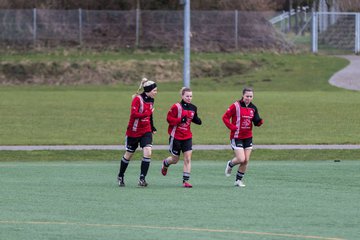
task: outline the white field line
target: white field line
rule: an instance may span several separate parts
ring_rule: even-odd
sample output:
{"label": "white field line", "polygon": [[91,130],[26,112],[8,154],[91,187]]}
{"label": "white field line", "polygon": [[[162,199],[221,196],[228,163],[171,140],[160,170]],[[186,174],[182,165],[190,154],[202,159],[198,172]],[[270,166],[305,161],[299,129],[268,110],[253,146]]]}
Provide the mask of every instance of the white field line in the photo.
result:
{"label": "white field line", "polygon": [[252,235],[261,235],[279,237],[295,238],[306,239],[331,240],[346,240],[342,238],[325,237],[319,236],[304,235],[292,234],[274,233],[266,232],[246,231],[225,229],[213,229],[201,228],[179,227],[175,227],[167,226],[169,227],[159,226],[140,225],[122,224],[98,224],[92,223],[70,222],[61,222],[39,221],[20,221],[0,220],[0,224],[7,225],[7,224],[12,225],[65,225],[87,227],[99,227],[124,228],[147,229],[171,230],[184,231],[204,232],[227,233],[245,234]]}

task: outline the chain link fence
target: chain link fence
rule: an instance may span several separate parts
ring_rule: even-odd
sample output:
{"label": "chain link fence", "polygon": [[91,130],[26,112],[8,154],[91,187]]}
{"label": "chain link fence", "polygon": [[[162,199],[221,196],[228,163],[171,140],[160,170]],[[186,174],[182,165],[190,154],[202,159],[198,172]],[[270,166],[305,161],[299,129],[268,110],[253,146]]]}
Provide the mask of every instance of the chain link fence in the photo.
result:
{"label": "chain link fence", "polygon": [[[72,10],[50,10],[46,9],[8,10],[2,9],[0,13],[0,45],[25,47],[42,46],[79,46],[106,48],[155,48],[178,49],[183,47],[183,11],[142,11],[138,10],[124,11]],[[360,13],[320,12],[309,13],[306,9],[298,9],[290,12],[255,12],[233,11],[191,11],[191,50],[208,51],[261,50],[292,51],[296,48],[316,52],[341,53],[352,52],[359,53],[360,47]]]}
{"label": "chain link fence", "polygon": [[324,52],[337,54],[356,53],[356,54],[360,53],[360,13],[332,12],[317,12],[313,13],[312,42],[312,52]]}
{"label": "chain link fence", "polygon": [[[24,46],[58,46],[77,45],[107,47],[136,48],[178,48],[183,46],[183,11],[116,11],[74,10],[62,10],[33,9],[29,10],[0,10],[0,44]],[[218,11],[191,11],[191,49],[196,50],[213,50],[264,49],[275,49],[281,51],[291,51],[291,44],[275,28],[268,20],[272,16],[276,13],[260,12]]]}

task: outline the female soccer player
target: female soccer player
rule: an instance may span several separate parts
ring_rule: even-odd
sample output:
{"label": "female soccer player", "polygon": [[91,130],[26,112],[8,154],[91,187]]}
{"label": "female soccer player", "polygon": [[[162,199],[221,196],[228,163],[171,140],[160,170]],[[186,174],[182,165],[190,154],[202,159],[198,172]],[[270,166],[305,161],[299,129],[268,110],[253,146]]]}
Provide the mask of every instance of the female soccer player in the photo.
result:
{"label": "female soccer player", "polygon": [[[146,187],[148,184],[145,179],[150,165],[152,150],[152,137],[153,133],[156,133],[156,128],[154,127],[152,114],[154,110],[154,99],[157,93],[157,87],[156,83],[145,78],[143,78],[137,92],[133,97],[131,105],[130,117],[127,128],[125,145],[126,147],[126,151],[121,160],[120,167],[117,179],[120,187],[125,187],[124,178],[124,174],[133,155],[139,144],[143,151],[143,158],[141,164],[140,178],[139,179],[138,186],[142,187]],[[143,88],[143,92],[139,94],[140,89]]]}
{"label": "female soccer player", "polygon": [[184,155],[183,178],[183,187],[188,188],[192,188],[192,185],[188,182],[190,178],[191,168],[192,144],[192,134],[190,126],[192,121],[196,124],[201,125],[202,123],[201,119],[197,116],[197,107],[191,103],[192,99],[192,90],[189,88],[183,87],[180,92],[182,99],[180,103],[176,103],[172,106],[167,115],[167,120],[169,124],[168,130],[169,136],[169,150],[172,155],[163,160],[161,172],[164,177],[167,173],[167,172],[170,165],[175,164],[179,161],[180,151],[182,151]]}
{"label": "female soccer player", "polygon": [[228,178],[231,174],[232,168],[236,165],[240,164],[239,166],[234,185],[240,187],[246,187],[242,180],[245,174],[250,157],[253,145],[252,140],[253,135],[252,132],[252,125],[258,126],[258,127],[262,125],[264,121],[260,117],[258,111],[256,107],[252,102],[253,98],[253,89],[249,88],[244,88],[242,98],[231,105],[223,115],[222,119],[225,125],[231,130],[230,137],[231,142],[231,146],[234,151],[235,156],[232,160],[228,161],[225,170],[225,174]]}

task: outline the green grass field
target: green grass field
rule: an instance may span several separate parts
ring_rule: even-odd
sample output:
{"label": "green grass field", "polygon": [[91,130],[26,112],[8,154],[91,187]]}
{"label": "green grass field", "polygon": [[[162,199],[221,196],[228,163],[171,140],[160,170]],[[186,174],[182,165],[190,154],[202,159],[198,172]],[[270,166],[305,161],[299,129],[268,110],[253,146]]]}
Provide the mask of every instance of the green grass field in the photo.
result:
{"label": "green grass field", "polygon": [[[124,144],[124,133],[128,120],[131,92],[127,92],[104,90],[94,91],[86,90],[56,90],[52,91],[30,90],[18,90],[0,92],[0,145],[95,144]],[[275,91],[269,92],[257,91],[255,95],[254,103],[258,106],[261,116],[265,119],[265,124],[260,128],[256,128],[254,142],[260,144],[360,144],[358,134],[360,130],[360,125],[356,122],[360,117],[360,112],[355,110],[360,100],[359,94],[351,91],[325,92],[320,91],[302,92],[285,92]],[[227,144],[229,133],[222,122],[221,118],[227,107],[240,97],[239,91],[219,92],[212,92],[194,92],[193,102],[198,106],[199,115],[203,121],[203,126],[193,125],[194,144]],[[155,105],[154,119],[158,132],[154,139],[154,144],[167,144],[168,140],[166,116],[168,110],[173,103],[179,100],[178,94],[174,92],[163,92],[159,91]]]}
{"label": "green grass field", "polygon": [[[193,53],[192,61],[204,59],[216,61],[225,58],[229,60],[243,59],[250,62],[261,62],[262,66],[242,75],[231,76],[220,79],[212,78],[193,78],[191,83],[194,91],[193,103],[197,105],[203,122],[203,126],[193,126],[194,144],[228,144],[228,132],[221,120],[222,115],[230,104],[240,97],[243,86],[250,85],[255,87],[255,103],[258,107],[261,115],[265,120],[263,127],[255,130],[255,144],[359,144],[360,125],[356,122],[360,117],[360,112],[355,110],[360,99],[358,93],[333,87],[327,82],[331,75],[348,64],[346,60],[334,57],[303,54],[287,54],[281,55],[265,53],[255,54]],[[135,84],[131,85],[97,86],[0,86],[0,145],[97,144],[123,144],[124,134],[128,119],[131,96],[137,88]],[[55,61],[122,61],[152,59],[175,59],[178,53],[141,53],[115,52],[95,53],[81,52],[77,54],[70,51],[69,53],[29,54],[5,54],[2,61],[45,61],[51,59]],[[154,139],[154,144],[167,144],[168,138],[167,131],[166,114],[171,105],[180,99],[178,92],[182,82],[172,83],[158,83],[159,92],[156,99],[154,117],[158,132]]]}
{"label": "green grass field", "polygon": [[[172,167],[167,178],[160,175],[160,160],[168,155],[168,151],[154,151],[148,178],[150,185],[147,189],[136,188],[139,169],[140,150],[136,154],[126,174],[126,188],[118,189],[115,179],[123,151],[0,151],[0,239],[9,240],[32,239],[98,239],[198,239],[240,239],[245,240],[320,239],[324,240],[357,239],[359,222],[359,160],[359,150],[255,150],[245,180],[247,187],[243,189],[232,187],[234,177],[226,178],[223,172],[226,161],[232,157],[232,151],[194,151],[191,182],[195,188],[186,190],[181,187],[182,162]],[[263,64],[244,75],[219,78],[193,78],[191,84],[194,91],[193,101],[198,107],[203,126],[193,126],[194,144],[229,144],[228,131],[221,121],[221,116],[232,102],[240,97],[242,86],[249,85],[255,88],[255,103],[266,123],[260,128],[255,128],[254,144],[360,144],[358,136],[360,131],[358,104],[360,100],[358,92],[339,89],[331,86],[327,82],[331,75],[345,66],[347,61],[339,58],[304,54],[285,55],[269,54],[194,54],[192,60],[243,59]],[[131,84],[108,86],[0,86],[0,145],[115,144],[123,144],[131,97],[138,86]],[[2,61],[14,62],[23,61],[64,61],[68,62],[91,61],[138,61],[162,59],[179,60],[179,53],[121,52],[109,52],[99,53],[64,51],[51,53],[2,54]],[[179,100],[178,91],[182,82],[171,83],[159,83],[159,93],[156,100],[154,117],[158,132],[154,138],[154,144],[168,144],[166,114],[171,105]]]}
{"label": "green grass field", "polygon": [[[48,150],[22,151],[4,151],[0,151],[0,162],[5,162],[18,161],[29,162],[33,161],[40,162],[65,161],[96,161],[111,160],[115,161],[120,160],[124,152],[121,150]],[[359,160],[360,153],[360,149],[326,149],[320,150],[316,149],[290,150],[282,150],[260,149],[255,148],[252,153],[251,159],[256,160],[261,160],[265,161],[272,160],[283,160],[281,161],[294,160],[310,161],[319,160]],[[195,161],[203,159],[218,161],[224,161],[233,157],[233,153],[229,145],[229,150],[197,150],[193,151],[192,159]],[[163,160],[169,153],[167,150],[154,150],[152,154],[152,160]],[[137,151],[132,159],[142,159],[142,151]]]}
{"label": "green grass field", "polygon": [[126,188],[118,188],[115,179],[118,169],[118,161],[84,162],[0,162],[0,192],[1,200],[0,223],[0,239],[45,239],[123,239],[246,239],[252,240],[265,239],[279,240],[286,239],[358,239],[359,213],[358,200],[360,196],[360,188],[359,161],[310,161],[252,161],[246,177],[246,187],[241,189],[233,187],[234,176],[226,178],[223,173],[225,162],[203,161],[193,161],[192,181],[194,189],[181,188],[182,164],[171,166],[167,177],[160,176],[160,161],[153,162],[148,175],[149,187],[145,189],[137,188],[137,181],[139,166],[139,161],[131,162],[126,177]]}

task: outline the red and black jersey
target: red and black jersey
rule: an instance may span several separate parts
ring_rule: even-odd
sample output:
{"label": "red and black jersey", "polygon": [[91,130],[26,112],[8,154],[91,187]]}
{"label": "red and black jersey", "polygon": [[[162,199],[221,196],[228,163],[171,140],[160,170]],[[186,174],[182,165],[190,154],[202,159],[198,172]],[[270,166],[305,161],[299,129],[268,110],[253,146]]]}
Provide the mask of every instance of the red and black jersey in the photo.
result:
{"label": "red and black jersey", "polygon": [[263,122],[259,115],[258,111],[255,105],[251,103],[247,106],[245,104],[243,100],[239,100],[232,104],[223,115],[222,119],[224,123],[231,131],[230,135],[230,139],[244,139],[252,137],[252,130],[253,124],[256,126],[260,126]]}
{"label": "red and black jersey", "polygon": [[131,106],[130,117],[126,133],[127,137],[140,137],[146,133],[154,131],[153,121],[152,116],[152,111],[154,102],[153,98],[149,97],[144,93],[136,96],[132,101]]}
{"label": "red and black jersey", "polygon": [[167,115],[167,121],[169,124],[168,131],[169,135],[173,137],[178,140],[186,140],[192,138],[192,134],[190,125],[192,121],[196,124],[201,125],[202,123],[201,119],[197,116],[197,107],[191,103],[187,103],[182,100],[180,103],[177,103],[172,106]]}

